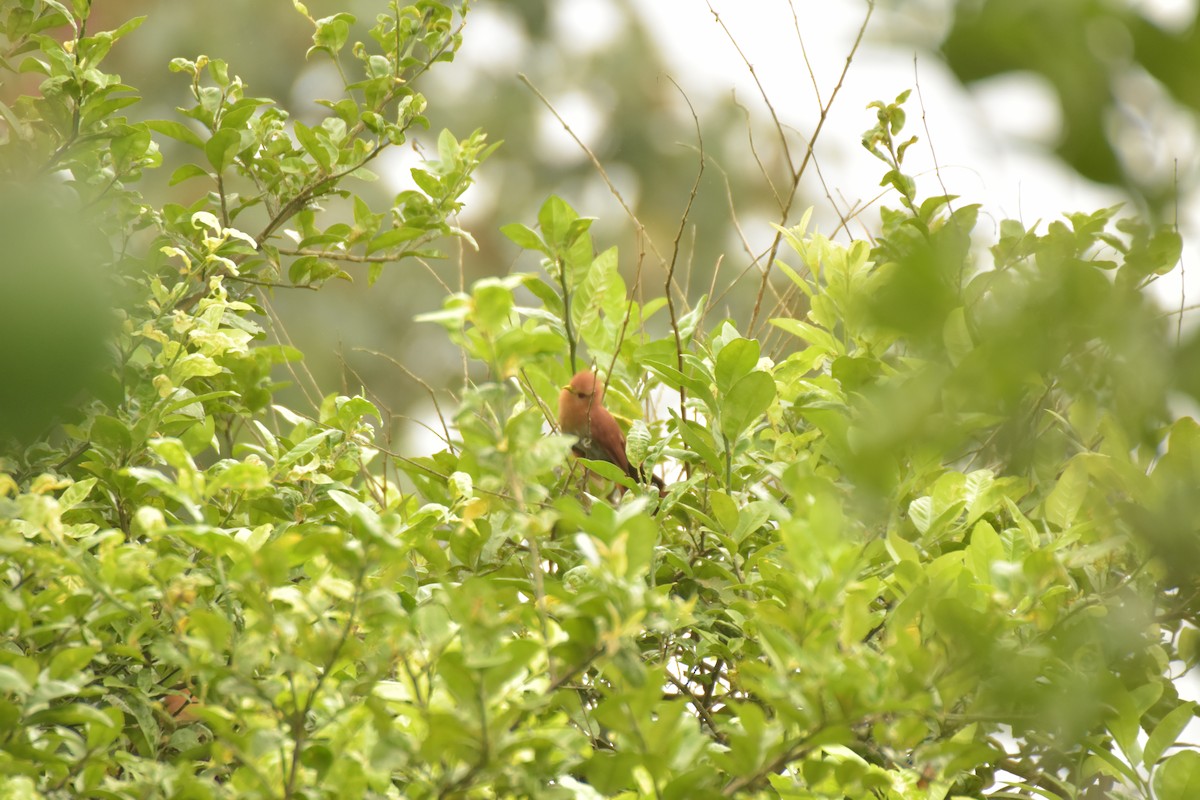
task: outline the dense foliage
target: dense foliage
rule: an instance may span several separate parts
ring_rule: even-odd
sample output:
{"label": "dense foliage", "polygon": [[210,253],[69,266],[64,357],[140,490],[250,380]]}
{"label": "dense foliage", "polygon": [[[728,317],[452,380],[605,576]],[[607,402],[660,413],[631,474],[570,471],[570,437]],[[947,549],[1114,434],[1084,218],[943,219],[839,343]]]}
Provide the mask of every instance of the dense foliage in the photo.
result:
{"label": "dense foliage", "polygon": [[[6,257],[4,448],[0,453],[0,770],[5,798],[611,797],[978,798],[1190,797],[1200,786],[1200,752],[1176,743],[1196,712],[1174,682],[1200,660],[1196,574],[1200,427],[1167,402],[1196,397],[1195,343],[1181,342],[1143,289],[1179,261],[1179,235],[1105,210],[1029,227],[1006,219],[988,253],[972,237],[980,210],[950,197],[920,198],[904,168],[903,101],[880,103],[863,143],[884,162],[897,209],[884,209],[877,238],[841,243],[796,225],[786,229],[770,328],[756,336],[675,292],[631,301],[617,250],[596,246],[588,219],[552,196],[530,226],[514,221],[504,233],[542,258],[543,271],[480,281],[425,316],[459,345],[471,375],[441,453],[424,459],[386,452],[375,435],[381,413],[366,397],[330,394],[307,410],[275,402],[278,370],[301,359],[267,313],[274,286],[318,287],[346,265],[433,257],[453,218],[486,148],[482,134],[437,136],[437,152],[387,210],[376,211],[352,192],[380,151],[408,140],[426,105],[413,81],[456,51],[462,11],[439,2],[387,3],[365,42],[351,45],[348,13],[315,20],[311,56],[335,59],[346,84],[319,125],[305,126],[272,100],[251,96],[225,63],[200,57],[172,62],[191,95],[178,119],[138,122],[120,115],[135,91],[99,68],[107,50],[139,25],[89,32],[88,1],[12,0],[0,10],[5,76],[36,76],[24,96],[1,105]],[[552,421],[559,386],[588,363],[611,376],[606,405],[629,424],[629,456],[668,479],[662,497],[598,462],[588,465],[625,492],[587,480]],[[194,157],[170,172],[181,202],[151,208],[137,188],[171,141]]]}

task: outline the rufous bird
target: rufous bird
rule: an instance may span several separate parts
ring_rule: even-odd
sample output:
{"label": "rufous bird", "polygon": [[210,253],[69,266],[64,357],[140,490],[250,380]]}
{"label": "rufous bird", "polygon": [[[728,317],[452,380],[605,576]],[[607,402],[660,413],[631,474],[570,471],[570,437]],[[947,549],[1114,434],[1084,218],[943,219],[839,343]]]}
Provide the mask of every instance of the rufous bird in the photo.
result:
{"label": "rufous bird", "polygon": [[[617,466],[637,482],[645,482],[645,478],[640,469],[630,465],[626,450],[626,438],[612,414],[603,405],[604,385],[591,370],[577,372],[569,385],[563,388],[559,397],[559,428],[564,433],[576,436],[578,440],[572,450],[580,457],[612,463]],[[653,474],[649,479],[661,492],[664,488],[662,480]]]}

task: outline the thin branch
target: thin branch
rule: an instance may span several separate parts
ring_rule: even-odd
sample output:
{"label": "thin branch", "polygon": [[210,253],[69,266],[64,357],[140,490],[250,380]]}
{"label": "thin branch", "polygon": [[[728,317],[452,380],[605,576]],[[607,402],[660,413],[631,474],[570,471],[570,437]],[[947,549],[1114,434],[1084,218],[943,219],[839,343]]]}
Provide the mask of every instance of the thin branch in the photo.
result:
{"label": "thin branch", "polygon": [[775,758],[768,762],[752,773],[738,777],[726,784],[722,791],[723,796],[730,797],[741,791],[751,789],[768,776],[776,773],[785,766],[811,750],[810,737],[795,743],[787,748]]}
{"label": "thin branch", "polygon": [[[682,236],[704,173],[705,159],[704,144],[699,120],[694,108],[686,94],[673,78],[669,78],[683,97],[693,118],[699,150],[698,168],[685,209],[680,219],[678,231],[673,241],[672,254],[666,275],[664,288],[676,350],[677,368],[680,373],[684,372],[684,351],[678,323],[678,317],[673,298],[672,287]],[[686,387],[681,384],[679,410],[681,421],[686,421]]]}
{"label": "thin branch", "polygon": [[[1180,270],[1180,288],[1179,309],[1176,321],[1176,346],[1178,347],[1181,341],[1183,312],[1185,308],[1186,298],[1186,273],[1184,259],[1181,251],[1179,260]],[[1176,234],[1179,234],[1179,194],[1178,157],[1174,162],[1173,184],[1175,192],[1174,217],[1173,227]]]}
{"label": "thin branch", "polygon": [[377,256],[358,255],[351,253],[303,248],[305,249],[298,249],[276,248],[280,254],[297,257],[306,256],[312,256],[330,260],[354,263],[391,263],[400,260],[394,256],[387,255]]}
{"label": "thin branch", "polygon": [[528,377],[527,371],[522,367],[518,372],[518,377],[519,381],[524,387],[528,395],[532,397],[542,412],[548,424],[550,425],[552,432],[558,433],[556,416],[537,393]]}
{"label": "thin branch", "polygon": [[684,296],[687,297],[691,296],[691,281],[694,274],[694,263],[696,251],[697,231],[697,226],[693,224],[690,231],[690,238],[688,244],[688,258],[685,267],[686,276],[684,284]]}
{"label": "thin branch", "polygon": [[668,671],[663,672],[670,683],[676,687],[690,702],[696,710],[701,721],[710,730],[717,742],[724,744],[727,739],[718,728],[708,708],[692,691],[688,685],[674,676]]}
{"label": "thin branch", "polygon": [[714,265],[712,277],[707,295],[710,299],[701,310],[700,317],[696,324],[697,329],[701,329],[707,316],[708,310],[716,305],[712,300],[715,291],[715,287],[720,271],[721,266],[724,262],[724,255],[723,253],[718,256]]}
{"label": "thin branch", "polygon": [[735,90],[732,97],[732,101],[735,107],[742,111],[745,117],[748,143],[751,154],[761,174],[768,186],[778,208],[782,211],[785,206],[785,202],[771,177],[770,172],[762,160],[755,143],[751,121],[751,114],[748,107],[738,101]]}
{"label": "thin branch", "polygon": [[[588,157],[596,170],[635,227],[638,236],[643,238],[660,263],[665,266],[667,262],[646,230],[645,226],[630,207],[605,170],[595,153],[582,141],[549,100],[530,80],[524,73],[518,73],[518,77],[535,95],[559,122],[568,134]],[[686,297],[683,304],[687,307]]]}
{"label": "thin branch", "polygon": [[[274,232],[293,216],[307,206],[309,202],[346,176],[365,166],[380,154],[390,143],[385,141],[376,145],[364,157],[361,161],[354,165],[328,175],[305,187],[283,206],[280,210],[254,238],[261,245],[267,241]],[[353,139],[358,132],[357,126],[347,136],[348,140]]]}
{"label": "thin branch", "polygon": [[1161,312],[1160,316],[1166,317],[1167,316],[1172,316],[1181,315],[1187,312],[1200,309],[1200,304],[1191,304],[1193,305],[1182,306],[1175,310]]}
{"label": "thin branch", "polygon": [[[320,386],[308,368],[306,362],[300,361],[300,366],[308,380],[309,385],[305,385],[295,366],[297,362],[289,361],[286,362],[288,370],[296,380],[302,391],[313,409],[318,409],[320,405]],[[261,300],[263,308],[272,321],[272,329],[280,343],[294,347],[294,343],[287,331],[282,319],[274,309],[268,297],[262,295]]]}
{"label": "thin branch", "polygon": [[[241,275],[224,275],[225,280],[265,287],[287,289],[299,289],[317,291],[322,287],[315,284],[304,284],[282,283],[278,282],[261,280]],[[207,294],[207,289],[200,295],[203,296]]]}
{"label": "thin branch", "polygon": [[[223,175],[223,171],[218,171],[215,176],[221,212],[221,225],[228,228],[231,224],[228,208],[227,197]],[[221,101],[224,102],[224,96]]]}
{"label": "thin branch", "polygon": [[815,96],[817,100],[818,106],[822,105],[820,88],[810,61],[807,52],[803,36],[801,33],[799,21],[794,2],[788,0],[788,5],[792,15],[794,28],[800,47],[803,59],[810,78]]}
{"label": "thin branch", "polygon": [[[921,109],[921,120],[934,166],[934,172],[944,196],[949,196],[949,192],[942,178],[939,164],[931,133],[928,125],[925,105],[919,79],[918,60],[914,53],[913,60],[914,84],[917,92],[918,102]],[[947,200],[947,208],[953,213],[953,207]]]}
{"label": "thin branch", "polygon": [[711,2],[707,2],[708,9],[731,43],[747,68],[758,89],[760,94],[767,106],[783,146],[782,150],[788,163],[789,173],[795,173],[795,168],[786,141],[786,136],[781,122],[765,89],[760,81],[756,70],[720,16],[713,8]]}
{"label": "thin branch", "polygon": [[403,372],[409,378],[420,385],[425,391],[433,404],[443,430],[444,440],[451,453],[455,452],[452,438],[449,428],[438,401],[435,390],[423,379],[411,371],[397,359],[389,355],[368,348],[356,347],[352,351],[366,353],[386,360]]}
{"label": "thin branch", "polygon": [[568,345],[570,366],[572,376],[577,372],[577,344],[572,327],[571,293],[567,280],[567,264],[562,258],[556,258],[555,262],[558,272],[563,304],[563,322]]}
{"label": "thin branch", "polygon": [[[813,155],[815,146],[834,103],[843,85],[851,65],[863,39],[875,7],[875,0],[868,0],[867,11],[835,86],[827,102],[822,106],[817,124],[808,142],[805,154],[798,169],[792,171],[792,187],[781,218],[781,225],[786,224],[787,216],[795,200],[799,184],[807,166]],[[782,233],[777,231],[770,248],[755,304],[746,335],[753,336],[757,325],[763,299],[768,285],[772,267],[782,240]]]}

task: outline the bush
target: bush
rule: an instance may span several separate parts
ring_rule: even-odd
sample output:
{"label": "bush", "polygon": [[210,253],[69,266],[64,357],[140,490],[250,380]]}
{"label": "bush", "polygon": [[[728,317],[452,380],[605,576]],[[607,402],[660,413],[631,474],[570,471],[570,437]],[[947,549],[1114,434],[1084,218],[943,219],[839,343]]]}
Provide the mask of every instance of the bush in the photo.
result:
{"label": "bush", "polygon": [[[5,7],[6,69],[45,76],[36,92],[3,107],[5,192],[32,216],[11,216],[6,277],[20,290],[10,315],[0,510],[3,592],[0,596],[0,767],[9,797],[719,797],[1186,797],[1200,781],[1200,757],[1176,742],[1196,711],[1174,684],[1199,658],[1195,487],[1200,484],[1200,427],[1172,413],[1167,399],[1187,393],[1195,344],[1171,345],[1165,318],[1142,290],[1179,261],[1179,236],[1105,210],[1030,229],[1006,219],[985,266],[971,238],[979,209],[950,197],[919,198],[903,167],[903,101],[877,104],[878,123],[863,140],[884,162],[901,208],[883,211],[877,240],[841,244],[798,225],[779,232],[791,252],[776,264],[787,280],[766,332],[743,331],[674,293],[632,302],[613,247],[597,254],[586,217],[551,196],[532,227],[514,222],[504,232],[542,257],[543,271],[482,280],[432,314],[482,378],[465,391],[446,450],[426,459],[385,453],[375,436],[381,413],[363,396],[328,395],[310,412],[278,405],[273,370],[302,354],[272,340],[260,299],[276,285],[321,286],[349,261],[384,264],[434,252],[455,214],[486,148],[483,134],[438,136],[437,158],[412,171],[414,186],[379,213],[349,189],[383,148],[405,142],[426,107],[412,80],[456,52],[462,10],[440,2],[388,3],[365,43],[349,48],[350,14],[315,19],[312,53],[337,58],[351,76],[319,126],[304,126],[271,100],[250,97],[223,61],[175,59],[194,101],[179,119],[137,122],[119,115],[135,91],[98,67],[109,48],[141,22],[88,34],[88,4],[28,0]],[[610,495],[584,480],[553,420],[559,387],[588,363],[609,374],[608,408],[630,423],[629,456],[669,479],[662,496],[595,462],[588,465],[626,490]],[[195,155],[169,178],[195,194],[156,209],[134,188],[170,139]]]}

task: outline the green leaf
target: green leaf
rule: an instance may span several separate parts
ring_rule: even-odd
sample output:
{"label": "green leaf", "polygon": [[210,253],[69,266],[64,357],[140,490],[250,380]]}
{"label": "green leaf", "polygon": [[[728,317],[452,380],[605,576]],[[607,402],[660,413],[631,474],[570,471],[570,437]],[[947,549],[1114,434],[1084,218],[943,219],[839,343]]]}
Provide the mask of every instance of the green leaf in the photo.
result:
{"label": "green leaf", "polygon": [[626,437],[626,450],[629,463],[635,467],[641,465],[647,456],[651,439],[649,428],[643,420],[633,420]]}
{"label": "green leaf", "polygon": [[1135,764],[1141,760],[1142,753],[1138,738],[1141,728],[1142,719],[1148,710],[1156,703],[1163,693],[1163,684],[1157,680],[1153,680],[1131,691],[1120,689],[1110,701],[1112,706],[1117,713],[1115,717],[1109,720],[1109,728],[1118,744],[1125,755],[1128,763]]}
{"label": "green leaf", "polygon": [[314,47],[310,49],[310,53],[315,49],[323,49],[332,55],[336,55],[344,46],[348,38],[350,27],[355,21],[355,16],[345,12],[316,20],[316,30],[313,35]]}
{"label": "green leaf", "polygon": [[1200,630],[1186,626],[1180,632],[1178,639],[1177,652],[1179,657],[1190,670],[1200,663]]}
{"label": "green leaf", "polygon": [[176,185],[194,177],[209,177],[210,173],[206,170],[198,165],[189,163],[190,164],[184,164],[174,170],[171,175],[168,184],[172,186]]}
{"label": "green leaf", "polygon": [[736,382],[728,392],[718,400],[720,407],[721,432],[729,442],[733,442],[759,417],[769,408],[775,397],[776,392],[775,381],[767,372],[752,372]]}
{"label": "green leaf", "polygon": [[773,504],[761,501],[755,501],[746,505],[739,514],[737,525],[730,532],[731,539],[741,545],[747,537],[761,529],[771,518],[775,508]]}
{"label": "green leaf", "polygon": [[90,493],[97,483],[98,479],[94,477],[79,481],[74,483],[65,490],[59,499],[59,505],[63,511],[73,508],[87,498]]}
{"label": "green leaf", "polygon": [[212,400],[233,397],[237,397],[239,393],[229,390],[222,390],[204,393],[195,396],[183,389],[184,396],[165,405],[161,411],[164,417],[193,405],[203,406]]}
{"label": "green leaf", "polygon": [[757,367],[760,354],[760,344],[755,340],[737,337],[726,344],[717,355],[714,371],[717,396],[723,396],[729,393],[735,384]]}
{"label": "green leaf", "polygon": [[216,132],[204,145],[205,154],[210,164],[219,172],[223,170],[232,163],[241,147],[241,137],[239,132],[235,130],[224,129]]}
{"label": "green leaf", "polygon": [[19,697],[29,694],[32,690],[31,685],[21,673],[12,667],[0,665],[0,694],[7,694]]}
{"label": "green leaf", "polygon": [[952,364],[956,366],[960,364],[972,350],[974,345],[966,320],[965,308],[959,307],[954,309],[947,315],[943,330],[943,335],[947,353]]}
{"label": "green leaf", "polygon": [[275,466],[280,469],[290,467],[315,452],[327,440],[335,436],[341,436],[343,432],[333,429],[326,429],[306,438],[282,456]]}
{"label": "green leaf", "polygon": [[437,145],[440,167],[443,172],[447,171],[459,162],[461,157],[461,149],[458,141],[449,129],[442,129],[438,136]]}
{"label": "green leaf", "polygon": [[473,305],[471,318],[482,330],[492,334],[499,334],[507,325],[514,306],[513,290],[504,282],[498,279],[485,279],[476,283],[472,290]]}
{"label": "green leaf", "polygon": [[501,227],[501,232],[508,238],[523,249],[532,250],[548,254],[548,249],[538,234],[526,225],[519,223],[510,223]]}
{"label": "green leaf", "polygon": [[270,474],[265,464],[249,462],[238,462],[231,465],[225,466],[206,482],[206,494],[210,497],[214,496],[221,491],[243,492],[264,489],[270,486]]}
{"label": "green leaf", "polygon": [[787,318],[773,318],[768,321],[780,329],[799,337],[830,354],[843,354],[843,348],[834,336],[827,331],[799,320]]}
{"label": "green leaf", "polygon": [[438,176],[425,169],[415,167],[410,170],[410,174],[416,184],[425,194],[431,198],[439,198],[444,195],[442,179]]}
{"label": "green leaf", "polygon": [[371,240],[367,248],[367,255],[392,248],[397,245],[419,238],[428,232],[417,227],[403,226],[385,231]]}
{"label": "green leaf", "polygon": [[1153,768],[1167,750],[1176,744],[1181,733],[1196,716],[1196,703],[1190,701],[1182,704],[1171,711],[1155,726],[1147,741],[1143,756],[1143,763],[1149,769]]}
{"label": "green leaf", "polygon": [[150,120],[145,123],[151,130],[197,148],[206,148],[205,142],[197,133],[187,126],[177,121],[171,120]]}
{"label": "green leaf", "polygon": [[303,148],[323,170],[328,171],[332,164],[332,158],[313,130],[298,120],[293,122],[293,129],[297,139]]}
{"label": "green leaf", "polygon": [[580,457],[578,461],[591,471],[604,478],[612,481],[628,488],[635,488],[636,485],[630,476],[625,473],[620,467],[607,461],[589,459]]}
{"label": "green leaf", "polygon": [[190,353],[181,358],[172,365],[169,374],[173,383],[180,385],[195,377],[208,377],[219,374],[223,369],[212,359],[200,353]]}
{"label": "green leaf", "polygon": [[1089,484],[1087,465],[1085,459],[1075,458],[1070,461],[1045,501],[1045,516],[1048,521],[1064,530],[1070,527],[1075,520],[1086,496]]}
{"label": "green leaf", "polygon": [[909,518],[920,533],[924,534],[928,533],[935,517],[932,498],[927,496],[916,499],[910,503],[908,510]]}
{"label": "green leaf", "polygon": [[111,157],[119,170],[127,170],[133,167],[146,156],[151,143],[150,131],[144,125],[129,129],[123,134],[112,139],[109,146]]}
{"label": "green leaf", "polygon": [[580,216],[563,200],[559,196],[551,195],[543,204],[538,213],[538,222],[545,242],[552,252],[558,252],[570,247],[571,241],[569,234],[572,225]]}
{"label": "green leaf", "polygon": [[716,449],[712,434],[708,429],[691,419],[684,422],[675,417],[679,425],[679,433],[687,447],[698,455],[707,466],[709,471],[714,474],[720,474],[723,470],[722,461]]}
{"label": "green leaf", "polygon": [[920,564],[922,559],[919,552],[913,544],[901,537],[897,531],[891,529],[886,536],[886,548],[896,564],[906,563]]}
{"label": "green leaf", "polygon": [[93,419],[91,427],[91,439],[98,444],[117,452],[124,452],[132,447],[132,433],[126,424],[115,418],[101,415]]}
{"label": "green leaf", "polygon": [[61,680],[73,677],[80,673],[101,649],[94,646],[77,646],[59,649],[50,661],[49,672],[50,677],[57,680]]}
{"label": "green leaf", "polygon": [[710,493],[709,502],[714,516],[726,533],[731,533],[737,526],[739,515],[737,506],[731,497],[723,491],[718,490]]}
{"label": "green leaf", "polygon": [[25,718],[24,723],[30,726],[49,725],[98,725],[104,728],[113,728],[113,720],[104,712],[85,703],[76,702],[57,706],[34,713]]}
{"label": "green leaf", "polygon": [[253,99],[243,99],[232,106],[226,107],[220,117],[220,130],[235,130],[239,131],[246,128],[247,124],[254,114],[261,102]]}
{"label": "green leaf", "polygon": [[1193,750],[1184,750],[1171,756],[1154,770],[1152,782],[1156,798],[1164,800],[1182,800],[1186,798],[1200,797],[1200,752]]}
{"label": "green leaf", "polygon": [[1005,560],[1006,554],[1003,543],[993,527],[986,520],[980,520],[972,529],[970,543],[967,549],[967,564],[981,584],[991,585],[993,580],[992,571],[992,564]]}

